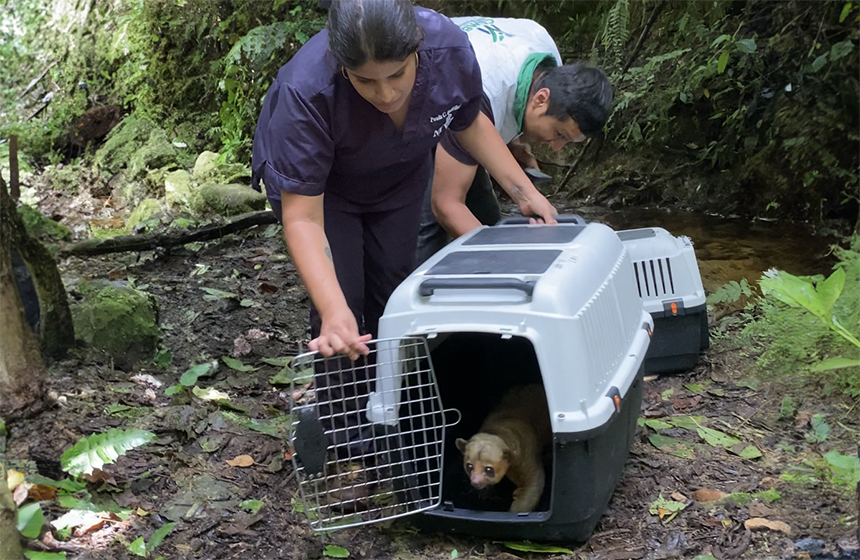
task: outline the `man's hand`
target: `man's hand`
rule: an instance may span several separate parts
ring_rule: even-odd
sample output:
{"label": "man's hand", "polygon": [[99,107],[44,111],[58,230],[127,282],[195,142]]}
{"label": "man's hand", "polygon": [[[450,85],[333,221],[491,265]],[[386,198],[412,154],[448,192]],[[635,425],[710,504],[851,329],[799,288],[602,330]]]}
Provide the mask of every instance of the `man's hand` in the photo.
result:
{"label": "man's hand", "polygon": [[525,194],[519,203],[519,208],[522,215],[536,218],[532,223],[542,223],[553,224],[557,223],[555,217],[558,213],[554,206],[537,190],[535,189]]}
{"label": "man's hand", "polygon": [[357,360],[360,355],[369,355],[369,348],[365,343],[371,340],[372,334],[359,335],[357,324],[351,311],[348,307],[343,310],[339,310],[330,317],[322,317],[320,336],[310,341],[309,346],[311,350],[318,351],[326,358],[338,353],[347,355],[351,361]]}

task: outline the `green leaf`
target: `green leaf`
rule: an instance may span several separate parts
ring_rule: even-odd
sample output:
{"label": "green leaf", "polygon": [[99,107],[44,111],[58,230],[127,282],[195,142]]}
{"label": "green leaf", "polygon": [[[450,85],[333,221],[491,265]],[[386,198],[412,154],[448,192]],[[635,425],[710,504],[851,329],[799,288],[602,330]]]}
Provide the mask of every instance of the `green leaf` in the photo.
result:
{"label": "green leaf", "polygon": [[548,553],[573,554],[573,551],[566,548],[548,545],[543,545],[526,541],[521,542],[504,542],[504,545],[508,548],[523,552]]}
{"label": "green leaf", "polygon": [[712,43],[710,47],[712,49],[716,48],[718,46],[725,41],[731,39],[730,35],[726,34],[723,34],[716,38]]}
{"label": "green leaf", "polygon": [[231,292],[216,289],[212,288],[202,287],[200,289],[206,292],[208,294],[203,296],[204,300],[212,301],[216,301],[220,299],[239,298],[238,295]]}
{"label": "green leaf", "polygon": [[145,557],[146,555],[146,548],[144,540],[142,537],[138,537],[137,539],[127,545],[127,549],[134,554],[138,556]]}
{"label": "green leaf", "polygon": [[649,434],[648,438],[650,443],[662,451],[683,459],[695,459],[695,454],[688,444],[674,438],[657,434]]}
{"label": "green leaf", "polygon": [[278,373],[273,376],[269,377],[269,382],[274,385],[285,385],[289,384],[293,382],[295,378],[295,372],[286,364]]}
{"label": "green leaf", "polygon": [[811,366],[810,370],[814,372],[819,372],[854,367],[860,367],[860,360],[856,359],[851,359],[839,357],[835,357],[823,361],[812,366]]}
{"label": "green leaf", "polygon": [[737,454],[741,457],[747,459],[753,459],[761,457],[762,455],[761,451],[756,447],[752,445],[747,445]]}
{"label": "green leaf", "polygon": [[693,431],[705,420],[704,416],[675,416],[664,419],[675,427],[681,428]]}
{"label": "green leaf", "polygon": [[153,359],[153,365],[160,368],[165,368],[171,364],[172,360],[172,353],[166,349],[161,349],[156,355]]}
{"label": "green leaf", "polygon": [[227,366],[234,370],[242,372],[256,371],[258,368],[243,364],[240,360],[234,358],[229,356],[223,356],[221,359]]}
{"label": "green leaf", "polygon": [[86,488],[86,481],[77,481],[69,479],[65,479],[58,481],[52,479],[38,474],[27,475],[27,480],[33,483],[63,490],[70,493],[78,492]]}
{"label": "green leaf", "polygon": [[806,440],[810,442],[821,442],[825,441],[830,432],[831,428],[824,420],[820,413],[812,416],[812,432],[806,435]]}
{"label": "green leaf", "polygon": [[658,419],[644,419],[644,425],[647,426],[656,431],[672,428],[672,424],[668,423]]}
{"label": "green leaf", "polygon": [[260,500],[253,499],[251,500],[246,500],[240,503],[238,506],[248,511],[252,515],[256,515],[260,509],[264,506],[264,502]]}
{"label": "green leaf", "polygon": [[819,56],[814,60],[812,64],[812,68],[813,72],[816,72],[822,68],[826,64],[827,60],[827,53],[826,53]]}
{"label": "green leaf", "polygon": [[24,551],[24,556],[29,560],[66,560],[66,552],[51,552],[29,551]]}
{"label": "green leaf", "polygon": [[750,54],[756,51],[756,44],[754,39],[741,39],[735,43],[737,50],[741,52],[746,54]]}
{"label": "green leaf", "polygon": [[719,57],[718,62],[718,74],[722,74],[725,70],[729,60],[729,51],[723,51]]}
{"label": "green leaf", "polygon": [[288,356],[283,357],[267,358],[262,358],[262,361],[267,364],[277,367],[283,367],[289,365],[293,358],[294,357]]}
{"label": "green leaf", "polygon": [[849,39],[845,39],[847,40],[834,44],[831,48],[830,55],[830,59],[832,62],[837,60],[851,53],[854,47],[853,42]]}
{"label": "green leaf", "polygon": [[62,455],[61,462],[63,470],[73,475],[88,474],[95,469],[114,462],[118,457],[133,449],[156,439],[156,435],[148,431],[133,429],[128,430],[112,429],[107,432],[84,437]]}
{"label": "green leaf", "polygon": [[674,388],[670,388],[665,390],[661,393],[661,397],[664,402],[669,400],[673,395],[674,393]]}
{"label": "green leaf", "polygon": [[459,556],[457,549],[452,549],[450,556],[451,559],[457,559]]}
{"label": "green leaf", "polygon": [[195,386],[191,389],[193,394],[202,400],[220,402],[225,401],[229,402],[230,398],[228,394],[211,387],[203,388]]}
{"label": "green leaf", "polygon": [[334,545],[327,545],[322,553],[326,556],[334,558],[347,558],[350,554],[348,550],[342,547]]}
{"label": "green leaf", "polygon": [[765,491],[759,492],[753,495],[754,498],[760,499],[768,503],[771,503],[781,498],[781,494],[777,491],[773,489],[770,489]]}
{"label": "green leaf", "polygon": [[660,519],[667,523],[676,517],[679,512],[686,508],[686,504],[673,500],[666,500],[661,493],[657,500],[651,503],[649,507],[649,512],[653,515],[658,515]]}
{"label": "green leaf", "polygon": [[162,542],[165,537],[173,530],[176,525],[175,521],[163,525],[156,530],[152,535],[150,539],[146,544],[146,551],[151,552],[157,548]]}
{"label": "green leaf", "polygon": [[182,385],[173,385],[168,387],[167,387],[163,393],[167,396],[172,396],[176,394],[181,392],[184,388]]}
{"label": "green leaf", "polygon": [[186,386],[192,386],[197,382],[198,378],[210,375],[216,372],[219,366],[217,361],[213,361],[195,365],[184,373],[182,375],[179,380],[181,385]]}
{"label": "green leaf", "polygon": [[[44,520],[43,513],[41,509],[40,503],[36,502],[23,506],[18,510],[17,521],[17,527],[22,536],[31,539],[35,539],[39,537]],[[4,479],[3,483],[6,483]]]}
{"label": "green leaf", "polygon": [[729,448],[739,443],[741,441],[723,432],[709,428],[700,426],[697,430],[698,435],[704,439],[710,446]]}
{"label": "green leaf", "polygon": [[846,2],[841,11],[839,19],[839,23],[843,23],[849,14],[852,8],[852,2]]}

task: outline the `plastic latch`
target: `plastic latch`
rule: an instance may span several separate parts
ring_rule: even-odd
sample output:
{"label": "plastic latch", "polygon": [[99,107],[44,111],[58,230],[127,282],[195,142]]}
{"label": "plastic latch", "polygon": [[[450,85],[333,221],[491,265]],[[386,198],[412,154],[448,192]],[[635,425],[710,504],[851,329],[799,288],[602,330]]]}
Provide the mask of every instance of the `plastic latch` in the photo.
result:
{"label": "plastic latch", "polygon": [[672,300],[663,302],[664,313],[668,316],[674,316],[685,315],[685,311],[684,304],[682,300]]}
{"label": "plastic latch", "polygon": [[617,387],[611,386],[609,390],[606,395],[608,397],[612,400],[616,413],[621,413],[621,396],[620,392]]}

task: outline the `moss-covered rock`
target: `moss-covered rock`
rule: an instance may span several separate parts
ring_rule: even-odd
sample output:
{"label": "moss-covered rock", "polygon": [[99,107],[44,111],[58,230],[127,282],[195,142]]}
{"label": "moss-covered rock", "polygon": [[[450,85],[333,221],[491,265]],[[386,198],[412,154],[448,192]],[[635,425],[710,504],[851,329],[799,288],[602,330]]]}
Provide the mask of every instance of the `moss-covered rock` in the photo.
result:
{"label": "moss-covered rock", "polygon": [[205,151],[198,156],[192,171],[193,178],[199,185],[210,183],[220,184],[243,183],[250,184],[251,172],[249,167],[240,163],[234,163],[232,164],[219,162],[219,154],[213,152]]}
{"label": "moss-covered rock", "polygon": [[137,205],[127,221],[126,226],[127,231],[131,232],[139,225],[158,216],[161,211],[161,205],[160,200],[149,198],[143,200]]}
{"label": "moss-covered rock", "polygon": [[179,154],[164,130],[156,127],[151,132],[145,144],[135,151],[129,161],[128,175],[133,179],[143,178],[149,169],[155,169],[170,166],[176,166]]}
{"label": "moss-covered rock", "polygon": [[192,206],[195,211],[202,213],[210,211],[223,215],[230,216],[263,209],[267,206],[267,199],[265,195],[252,189],[248,186],[243,184],[207,184],[200,187],[194,194],[192,201]]}
{"label": "moss-covered rock", "polygon": [[79,293],[85,297],[79,302],[72,305],[72,314],[76,336],[92,348],[105,354],[113,359],[115,367],[128,371],[140,362],[150,360],[155,354],[160,334],[158,323],[158,310],[153,296],[145,292],[128,287],[111,285],[101,288],[89,285],[79,286]]}
{"label": "moss-covered rock", "polygon": [[165,196],[165,201],[172,206],[182,206],[188,204],[192,195],[192,179],[191,174],[184,170],[176,170],[166,175],[164,182]]}
{"label": "moss-covered rock", "polygon": [[24,222],[26,229],[30,236],[51,243],[67,240],[71,239],[71,233],[66,227],[43,215],[36,209],[25,204],[19,207],[18,211]]}
{"label": "moss-covered rock", "polygon": [[156,126],[153,122],[146,118],[132,115],[127,117],[108,134],[105,144],[96,152],[94,160],[97,165],[112,174],[116,174],[128,165],[133,155],[146,143]]}

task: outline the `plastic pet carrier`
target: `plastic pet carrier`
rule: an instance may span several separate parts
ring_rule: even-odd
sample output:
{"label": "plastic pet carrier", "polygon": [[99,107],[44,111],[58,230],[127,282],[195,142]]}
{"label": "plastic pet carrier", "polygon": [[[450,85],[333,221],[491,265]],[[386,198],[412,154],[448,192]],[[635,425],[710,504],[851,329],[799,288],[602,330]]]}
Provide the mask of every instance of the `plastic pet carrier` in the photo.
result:
{"label": "plastic pet carrier", "polygon": [[[585,541],[608,505],[627,459],[641,405],[643,368],[653,324],[639,297],[630,255],[614,231],[601,224],[576,223],[553,226],[501,225],[480,228],[459,238],[424,263],[394,291],[387,305],[370,355],[356,362],[310,354],[298,357],[292,439],[300,489],[312,526],[324,530],[418,513],[413,519],[424,528],[510,539]],[[473,490],[454,440],[471,438],[510,387],[541,383],[548,408],[553,443],[543,450],[544,492],[533,512],[509,513],[513,488],[507,479],[484,491]]]}
{"label": "plastic pet carrier", "polygon": [[654,320],[654,332],[645,362],[645,373],[664,373],[688,371],[694,368],[698,361],[699,354],[709,348],[709,333],[704,289],[691,240],[685,236],[672,236],[667,230],[657,227],[619,231],[618,235],[627,248],[633,264],[638,294],[642,298],[644,307]]}

